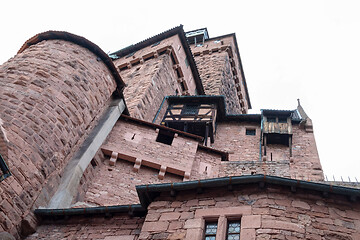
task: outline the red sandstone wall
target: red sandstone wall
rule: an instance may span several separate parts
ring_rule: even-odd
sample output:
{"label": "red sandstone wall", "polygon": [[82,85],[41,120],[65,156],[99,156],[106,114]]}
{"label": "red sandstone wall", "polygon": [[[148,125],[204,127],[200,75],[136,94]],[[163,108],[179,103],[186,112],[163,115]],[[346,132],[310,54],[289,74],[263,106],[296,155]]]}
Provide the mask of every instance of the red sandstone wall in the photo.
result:
{"label": "red sandstone wall", "polygon": [[119,120],[114,127],[112,131],[104,144],[103,144],[102,149],[117,152],[128,157],[127,159],[134,162],[136,158],[153,164],[147,165],[158,170],[160,165],[166,166],[173,169],[173,173],[184,176],[181,172],[191,172],[191,167],[194,161],[198,143],[197,141],[189,138],[185,138],[181,136],[176,137],[175,136],[171,145],[166,144],[156,141],[158,133],[155,129],[131,122],[127,122],[123,120]]}
{"label": "red sandstone wall", "polygon": [[[259,149],[261,131],[259,125],[249,123],[227,122],[222,122],[217,124],[216,134],[215,141],[212,145],[214,148],[229,152],[230,153],[229,158],[230,161],[258,161],[259,157],[260,147]],[[256,136],[252,136],[246,135],[246,129],[256,129]]]}
{"label": "red sandstone wall", "polygon": [[229,60],[227,52],[221,52],[219,53],[214,53],[210,55],[196,56],[195,58],[201,78],[203,81],[204,88],[207,95],[225,95],[226,109],[227,114],[242,114],[241,108],[236,90],[235,84],[231,70],[231,66]]}
{"label": "red sandstone wall", "polygon": [[179,176],[167,173],[166,172],[165,177],[162,181],[158,177],[159,170],[146,167],[141,167],[138,172],[134,172],[133,169],[134,164],[124,160],[118,160],[115,166],[109,166],[109,159],[99,164],[99,171],[96,177],[88,180],[88,187],[83,201],[91,206],[108,206],[115,205],[136,204],[140,203],[138,197],[135,187],[136,185],[161,183],[170,182],[179,182],[183,181],[183,178]]}
{"label": "red sandstone wall", "polygon": [[[127,85],[124,91],[125,99],[131,116],[147,121],[152,122],[165,96],[170,95],[175,95],[176,88],[174,71],[173,71],[169,56],[165,54],[155,59],[148,60],[146,63],[135,66],[133,68],[120,72],[121,75]],[[162,119],[162,116],[158,118]]]}
{"label": "red sandstone wall", "polygon": [[[129,57],[126,56],[114,61],[114,64],[118,67],[120,75],[127,85],[124,92],[125,99],[131,115],[130,116],[152,122],[165,96],[172,95],[196,95],[196,85],[189,65],[187,64],[186,55],[180,40],[177,35],[161,41],[157,46],[149,46],[139,50]],[[182,80],[186,86],[186,90],[182,91],[180,83]],[[158,121],[161,121],[164,113],[158,117]],[[180,77],[176,74],[176,69],[180,73]],[[174,56],[171,59],[170,55]]]}
{"label": "red sandstone wall", "polygon": [[221,156],[204,151],[200,149],[198,149],[193,166],[192,167],[191,175],[190,180],[194,180],[211,178],[215,178],[219,177],[220,171],[221,160]]}
{"label": "red sandstone wall", "polygon": [[[36,199],[37,201],[36,207],[46,205],[48,200],[58,183],[60,174],[65,164],[95,124],[97,119],[116,87],[115,83],[107,67],[91,52],[70,42],[53,40],[44,41],[32,46],[0,66],[0,117],[4,122],[3,126],[9,139],[7,163],[13,176],[0,183],[0,231],[9,231],[16,236],[22,219],[28,214]],[[44,194],[38,199],[41,190]]]}
{"label": "red sandstone wall", "polygon": [[[260,137],[261,131],[259,125],[244,123],[226,122],[218,124],[216,132],[215,141],[212,145],[214,148],[229,152],[229,162],[221,162],[220,176],[231,176],[251,174],[262,174],[279,176],[305,180],[320,181],[324,179],[322,170],[316,146],[314,135],[312,132],[307,132],[297,125],[293,125],[292,157],[290,157],[289,147],[283,145],[271,144],[267,144],[267,156],[266,161],[259,161],[260,147]],[[256,129],[256,136],[250,136],[246,135],[246,128],[252,129]]]}
{"label": "red sandstone wall", "polygon": [[57,222],[53,223],[49,222],[39,226],[38,231],[25,239],[29,240],[46,239],[87,239],[110,240],[137,240],[143,223],[144,219],[139,217],[135,217],[131,218],[127,216],[115,216],[106,218],[102,216],[96,217],[74,217],[67,221],[61,220],[58,224]]}
{"label": "red sandstone wall", "polygon": [[291,159],[290,169],[292,178],[316,181],[320,181],[324,180],[323,170],[322,169],[313,132],[307,132],[303,129],[298,126],[293,126],[293,156]]}
{"label": "red sandstone wall", "polygon": [[166,194],[150,204],[146,218],[141,230],[140,239],[180,239],[191,240],[202,239],[204,224],[205,220],[222,221],[225,225],[218,225],[218,230],[226,227],[226,218],[241,219],[241,231],[240,240],[261,239],[321,240],[326,239],[340,239],[353,240],[360,239],[360,218],[359,203],[352,203],[344,197],[336,196],[324,198],[318,193],[301,192],[291,193],[288,188],[276,187],[269,187],[260,190],[256,184],[232,191],[224,190],[207,191],[201,195],[193,192],[183,192],[175,197],[170,197]]}
{"label": "red sandstone wall", "polygon": [[247,101],[247,95],[241,73],[241,67],[237,57],[235,42],[232,36],[225,36],[217,39],[206,41],[204,45],[198,46],[193,45],[191,46],[200,75],[202,79],[206,95],[224,95],[226,101],[227,113],[232,114],[247,113],[250,104]]}

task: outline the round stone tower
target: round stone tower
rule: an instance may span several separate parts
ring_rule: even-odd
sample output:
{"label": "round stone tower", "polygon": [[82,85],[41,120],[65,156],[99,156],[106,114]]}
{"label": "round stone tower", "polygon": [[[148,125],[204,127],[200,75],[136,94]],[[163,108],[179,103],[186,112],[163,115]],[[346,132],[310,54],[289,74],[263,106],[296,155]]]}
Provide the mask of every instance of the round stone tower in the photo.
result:
{"label": "round stone tower", "polygon": [[113,95],[121,95],[124,84],[110,58],[96,45],[82,37],[65,32],[48,31],[35,36],[27,41],[19,51],[17,55],[0,66],[0,152],[9,170],[11,175],[0,182],[0,232],[6,231],[19,238],[21,233],[26,234],[30,231],[35,220],[31,210],[42,204],[46,205],[54,190],[54,186],[58,183],[64,166],[83,142],[89,132],[96,124],[98,119]]}

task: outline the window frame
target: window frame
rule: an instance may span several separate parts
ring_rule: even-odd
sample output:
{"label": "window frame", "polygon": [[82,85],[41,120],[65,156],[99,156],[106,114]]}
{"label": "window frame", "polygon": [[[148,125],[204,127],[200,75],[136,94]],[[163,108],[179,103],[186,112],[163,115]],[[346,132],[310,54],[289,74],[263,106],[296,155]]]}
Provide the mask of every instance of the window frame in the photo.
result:
{"label": "window frame", "polygon": [[245,133],[246,136],[256,136],[256,129],[254,128],[246,128]]}
{"label": "window frame", "polygon": [[[233,219],[229,218],[231,219],[227,219],[227,225],[226,223],[227,228],[226,229],[226,233],[225,240],[228,240],[230,235],[234,236],[238,236],[238,239],[240,240],[241,228],[241,218],[239,219]],[[238,223],[239,230],[238,232],[230,233],[229,232],[230,224],[232,224],[233,223]]]}
{"label": "window frame", "polygon": [[[218,230],[219,225],[218,223],[218,219],[214,220],[214,219],[210,220],[205,220],[204,228],[203,239],[206,240],[207,240],[207,237],[214,237],[214,240],[216,240],[216,238]],[[211,224],[216,224],[216,229],[215,233],[209,234],[207,234],[206,229],[207,231],[207,226]]]}

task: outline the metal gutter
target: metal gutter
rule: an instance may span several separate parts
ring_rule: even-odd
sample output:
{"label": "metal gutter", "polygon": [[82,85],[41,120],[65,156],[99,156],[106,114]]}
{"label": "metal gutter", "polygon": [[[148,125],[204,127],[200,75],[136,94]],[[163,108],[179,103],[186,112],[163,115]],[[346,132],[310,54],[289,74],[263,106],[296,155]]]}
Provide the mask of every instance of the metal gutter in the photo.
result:
{"label": "metal gutter", "polygon": [[136,186],[137,193],[141,204],[129,205],[120,205],[99,207],[83,208],[48,209],[35,209],[35,215],[46,218],[61,216],[73,216],[77,215],[84,216],[104,214],[127,213],[132,216],[135,215],[142,216],[146,215],[148,206],[161,193],[167,192],[171,195],[178,192],[184,191],[201,189],[203,190],[221,188],[238,185],[257,184],[261,185],[268,184],[278,185],[280,186],[289,187],[289,191],[300,189],[316,191],[320,193],[324,196],[329,196],[329,193],[347,196],[350,201],[356,201],[360,199],[360,189],[339,186],[335,186],[327,184],[293,179],[286,178],[259,174],[257,175],[250,175],[225,177],[182,182],[158,184],[142,185]]}
{"label": "metal gutter", "polygon": [[165,101],[166,100],[167,100],[169,96],[165,96],[163,99],[163,100],[159,108],[158,109],[158,110],[154,118],[153,119],[152,123],[156,123],[155,122],[162,108]]}
{"label": "metal gutter", "polygon": [[261,130],[260,135],[259,150],[259,161],[262,161],[262,149],[263,133],[263,123],[264,119],[263,118],[263,113],[261,109]]}
{"label": "metal gutter", "polygon": [[228,186],[258,183],[265,183],[289,187],[289,191],[297,188],[301,189],[317,191],[325,195],[329,193],[348,196],[353,201],[360,199],[360,189],[349,188],[347,187],[335,186],[326,184],[293,179],[274,176],[269,176],[260,174],[258,175],[252,175],[238,176],[219,178],[207,179],[192,181],[172,183],[156,184],[135,186],[142,205],[146,208],[161,192],[179,192],[189,190],[194,190],[199,188],[206,189],[223,188]]}
{"label": "metal gutter", "polygon": [[108,214],[123,213],[127,213],[132,216],[135,215],[145,215],[146,213],[146,208],[139,204],[134,204],[136,205],[124,205],[106,206],[100,207],[80,208],[76,208],[54,209],[35,209],[34,213],[38,216],[45,217],[64,216],[87,215]]}

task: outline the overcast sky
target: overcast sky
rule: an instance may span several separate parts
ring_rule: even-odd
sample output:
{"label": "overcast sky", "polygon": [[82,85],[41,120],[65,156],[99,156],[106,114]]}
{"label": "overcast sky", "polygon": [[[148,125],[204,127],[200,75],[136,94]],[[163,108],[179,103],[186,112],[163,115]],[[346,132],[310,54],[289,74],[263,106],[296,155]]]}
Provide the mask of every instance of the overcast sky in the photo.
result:
{"label": "overcast sky", "polygon": [[236,32],[237,39],[253,108],[250,113],[259,113],[261,108],[282,109],[295,109],[297,105],[297,98],[301,98],[301,103],[308,115],[312,118],[321,162],[327,177],[348,180],[349,175],[354,182],[356,177],[360,182],[360,154],[359,128],[360,114],[358,108],[360,70],[360,1],[354,0],[307,0],[297,1],[288,0],[184,1],[89,1],[40,1],[34,0],[30,1],[2,0],[0,6],[1,37],[0,42],[0,64],[14,56],[24,42],[37,33],[49,30],[59,30],[66,31],[82,36],[95,43],[107,53],[113,52],[179,25],[183,23],[185,31],[207,27],[210,37]]}

